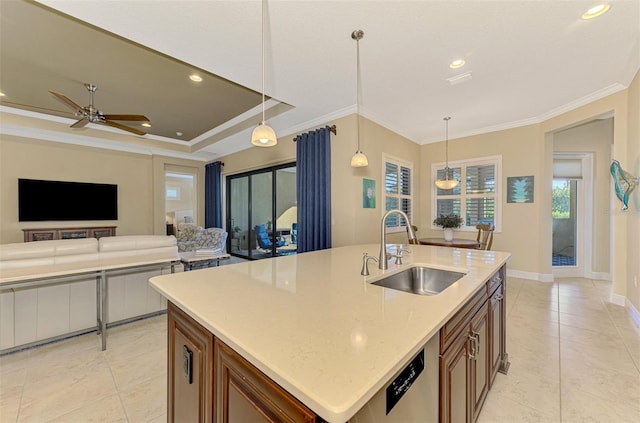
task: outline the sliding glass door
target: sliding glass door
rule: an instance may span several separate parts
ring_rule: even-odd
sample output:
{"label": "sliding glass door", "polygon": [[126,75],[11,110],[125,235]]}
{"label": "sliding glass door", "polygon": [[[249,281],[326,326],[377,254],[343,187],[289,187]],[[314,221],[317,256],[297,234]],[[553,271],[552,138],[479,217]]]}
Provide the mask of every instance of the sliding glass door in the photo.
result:
{"label": "sliding glass door", "polygon": [[257,259],[296,253],[295,231],[297,217],[296,196],[296,164],[286,164],[227,177],[227,230],[229,234],[228,251],[233,255],[251,259]]}

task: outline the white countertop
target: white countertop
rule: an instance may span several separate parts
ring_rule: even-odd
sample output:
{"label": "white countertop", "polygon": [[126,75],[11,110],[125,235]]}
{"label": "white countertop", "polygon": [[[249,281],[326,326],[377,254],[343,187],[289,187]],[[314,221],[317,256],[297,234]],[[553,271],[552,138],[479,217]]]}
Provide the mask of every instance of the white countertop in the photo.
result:
{"label": "white countertop", "polygon": [[417,264],[467,273],[464,277],[436,296],[420,296],[369,284],[384,275],[374,262],[370,262],[370,276],[360,276],[363,251],[377,258],[378,244],[366,244],[274,258],[151,278],[150,283],[162,294],[328,422],[346,422],[413,357],[440,328],[511,255],[503,252],[412,245],[404,246],[413,252],[405,255],[404,264],[398,267],[391,260],[386,275]]}

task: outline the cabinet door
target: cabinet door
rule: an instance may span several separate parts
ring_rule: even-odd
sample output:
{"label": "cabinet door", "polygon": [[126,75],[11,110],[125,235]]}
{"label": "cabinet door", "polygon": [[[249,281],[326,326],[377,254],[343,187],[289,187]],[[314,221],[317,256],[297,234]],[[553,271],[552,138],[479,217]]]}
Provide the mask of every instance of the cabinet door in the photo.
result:
{"label": "cabinet door", "polygon": [[469,337],[470,341],[470,352],[473,357],[470,361],[470,370],[471,378],[470,382],[471,392],[472,421],[476,421],[487,394],[489,386],[489,360],[490,356],[489,331],[489,307],[486,303],[476,314],[472,320]]}
{"label": "cabinet door", "polygon": [[216,338],[214,347],[215,377],[215,399],[216,421],[222,423],[279,422],[316,422],[316,415],[296,399],[221,341]]}
{"label": "cabinet door", "polygon": [[445,354],[440,357],[440,422],[447,423],[465,423],[470,422],[470,392],[469,388],[470,368],[468,330],[457,336]]}
{"label": "cabinet door", "polygon": [[171,303],[169,303],[168,320],[168,408],[167,421],[172,422],[211,422],[213,418],[213,335]]}
{"label": "cabinet door", "polygon": [[504,332],[502,322],[502,314],[504,313],[503,298],[503,290],[501,285],[490,298],[490,340],[491,348],[490,371],[490,386],[492,385],[499,368],[504,347]]}

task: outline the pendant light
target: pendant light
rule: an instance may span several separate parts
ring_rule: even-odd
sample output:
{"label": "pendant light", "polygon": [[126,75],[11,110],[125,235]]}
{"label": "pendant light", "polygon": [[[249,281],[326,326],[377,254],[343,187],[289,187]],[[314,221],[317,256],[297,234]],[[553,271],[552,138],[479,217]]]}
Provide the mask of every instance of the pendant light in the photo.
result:
{"label": "pendant light", "polygon": [[446,121],[446,142],[445,146],[446,152],[446,163],[444,171],[444,179],[440,179],[436,180],[435,185],[439,188],[445,190],[449,190],[455,188],[459,184],[458,180],[454,179],[453,175],[453,171],[448,167],[448,127],[449,121],[452,117],[446,117],[442,119]]}
{"label": "pendant light", "polygon": [[264,22],[265,18],[266,0],[262,0],[262,13],[261,17],[262,25],[261,30],[262,44],[261,48],[262,50],[262,122],[252,131],[251,143],[256,146],[261,147],[269,147],[277,145],[277,137],[274,130],[266,123],[265,116],[265,39]]}
{"label": "pendant light", "polygon": [[357,59],[356,92],[356,105],[357,127],[357,150],[351,160],[351,167],[364,167],[368,166],[368,161],[367,157],[360,149],[360,116],[359,112],[360,86],[360,65],[359,42],[364,36],[364,32],[361,30],[354,30],[350,37],[356,41],[357,48],[356,51]]}

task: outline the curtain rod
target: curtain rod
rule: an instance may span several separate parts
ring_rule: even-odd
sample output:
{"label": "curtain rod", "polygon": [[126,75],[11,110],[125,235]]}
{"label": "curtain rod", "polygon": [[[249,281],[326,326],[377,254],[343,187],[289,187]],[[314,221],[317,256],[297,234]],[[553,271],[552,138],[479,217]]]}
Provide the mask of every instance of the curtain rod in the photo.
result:
{"label": "curtain rod", "polygon": [[[329,131],[333,133],[335,135],[337,135],[337,128],[335,124],[329,127],[328,126]],[[296,138],[298,137],[294,137],[293,140],[293,142],[296,142]]]}

